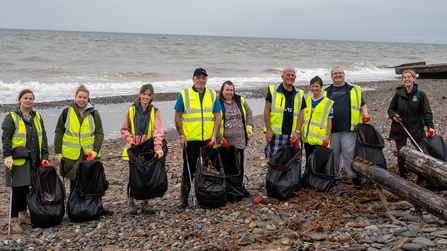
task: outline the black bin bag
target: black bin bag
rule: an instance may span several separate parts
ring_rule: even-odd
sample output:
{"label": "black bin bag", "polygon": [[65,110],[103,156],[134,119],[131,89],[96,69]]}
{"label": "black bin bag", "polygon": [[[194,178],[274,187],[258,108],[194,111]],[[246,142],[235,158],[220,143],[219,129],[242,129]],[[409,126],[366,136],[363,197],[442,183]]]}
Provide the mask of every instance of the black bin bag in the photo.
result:
{"label": "black bin bag", "polygon": [[243,183],[243,178],[241,174],[241,168],[242,162],[240,153],[235,146],[231,145],[226,147],[220,146],[218,149],[222,162],[225,175],[225,180],[227,201],[231,202],[235,202],[240,201],[245,197],[246,191],[245,187]]}
{"label": "black bin bag", "polygon": [[[420,146],[425,152],[427,154],[442,161],[447,162],[447,145],[443,138],[438,135],[434,135],[432,138],[428,137],[423,138],[420,143]],[[446,190],[447,188],[442,185],[419,174],[418,176],[417,183],[425,188],[433,191],[437,191]]]}
{"label": "black bin bag", "polygon": [[40,166],[36,171],[32,177],[32,186],[27,195],[27,202],[33,227],[41,227],[39,228],[51,227],[60,224],[63,219],[65,212],[65,207],[64,203],[65,197],[65,188],[54,167],[52,166]]}
{"label": "black bin bag", "polygon": [[293,147],[286,146],[269,159],[268,164],[269,168],[266,175],[266,184],[267,196],[276,198],[282,200],[286,200],[293,196],[294,192],[301,188],[301,149]]}
{"label": "black bin bag", "polygon": [[380,133],[370,124],[357,124],[355,129],[357,133],[357,139],[355,149],[355,157],[360,157],[371,162],[376,165],[381,167],[387,169],[386,159],[383,153],[383,149],[385,146],[384,140]]}
{"label": "black bin bag", "polygon": [[95,220],[99,218],[101,214],[102,201],[102,197],[107,189],[109,184],[105,176],[103,164],[97,160],[87,160],[82,162],[78,165],[76,178],[73,190],[70,193],[67,206],[67,212],[70,219],[74,222],[86,221],[91,220]]}
{"label": "black bin bag", "polygon": [[201,147],[199,156],[196,167],[194,182],[194,186],[197,200],[199,206],[205,209],[211,209],[220,207],[226,205],[226,185],[223,165],[218,150],[211,147]]}
{"label": "black bin bag", "polygon": [[306,169],[304,172],[302,180],[302,187],[304,188],[313,189],[322,192],[328,192],[332,186],[334,181],[335,177],[334,153],[332,149],[325,147],[317,146],[314,150],[309,157],[309,160],[307,160]]}
{"label": "black bin bag", "polygon": [[164,139],[162,149],[164,153],[163,157],[159,159],[154,158],[155,154],[154,149],[154,143],[153,139],[150,139],[129,149],[128,150],[130,168],[129,183],[129,187],[132,192],[133,197],[137,200],[147,200],[158,197],[163,197],[168,188],[167,172],[165,166],[166,158],[168,151],[167,143]]}

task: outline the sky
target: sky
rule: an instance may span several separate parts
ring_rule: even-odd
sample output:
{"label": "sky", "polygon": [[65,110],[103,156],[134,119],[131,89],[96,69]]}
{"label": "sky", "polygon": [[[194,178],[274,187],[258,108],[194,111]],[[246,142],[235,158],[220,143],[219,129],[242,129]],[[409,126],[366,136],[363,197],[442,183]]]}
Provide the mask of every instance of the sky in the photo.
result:
{"label": "sky", "polygon": [[0,29],[26,29],[107,32],[197,35],[309,39],[390,42],[447,44],[447,0],[283,0],[227,0],[223,1],[211,0],[84,0],[69,1],[62,0],[0,0]]}

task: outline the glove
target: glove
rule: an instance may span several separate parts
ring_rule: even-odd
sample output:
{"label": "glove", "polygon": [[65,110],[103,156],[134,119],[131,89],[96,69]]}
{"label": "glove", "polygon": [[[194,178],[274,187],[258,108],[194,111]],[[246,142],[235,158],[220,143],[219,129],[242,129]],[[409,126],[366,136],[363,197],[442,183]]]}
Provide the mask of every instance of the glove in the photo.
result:
{"label": "glove", "polygon": [[251,125],[247,125],[246,127],[246,131],[248,138],[252,138],[251,137],[253,134],[253,127]]}
{"label": "glove", "polygon": [[93,159],[95,159],[97,155],[98,154],[94,151],[91,151],[92,160]]}
{"label": "glove", "polygon": [[55,156],[55,160],[58,165],[60,165],[63,158],[62,154],[56,154]]}
{"label": "glove", "polygon": [[397,123],[398,121],[398,123],[402,121],[402,119],[399,114],[396,114],[393,118]]}
{"label": "glove", "polygon": [[364,124],[370,121],[371,119],[371,117],[369,116],[367,117],[363,117],[362,120],[363,125]]}
{"label": "glove", "polygon": [[158,150],[157,152],[156,150],[156,155],[158,159],[161,159],[164,155],[164,154],[163,150]]}
{"label": "glove", "polygon": [[49,164],[48,160],[41,160],[41,166],[49,166]]}
{"label": "glove", "polygon": [[322,146],[324,147],[328,147],[329,145],[329,141],[325,140],[322,142]]}
{"label": "glove", "polygon": [[13,160],[12,156],[9,156],[5,158],[4,161],[5,166],[7,167],[9,171],[12,171],[13,164]]}
{"label": "glove", "polygon": [[427,136],[431,138],[432,137],[435,135],[435,130],[431,128],[430,127],[427,131]]}
{"label": "glove", "polygon": [[221,142],[221,144],[223,147],[227,147],[228,144],[226,140],[224,138]]}

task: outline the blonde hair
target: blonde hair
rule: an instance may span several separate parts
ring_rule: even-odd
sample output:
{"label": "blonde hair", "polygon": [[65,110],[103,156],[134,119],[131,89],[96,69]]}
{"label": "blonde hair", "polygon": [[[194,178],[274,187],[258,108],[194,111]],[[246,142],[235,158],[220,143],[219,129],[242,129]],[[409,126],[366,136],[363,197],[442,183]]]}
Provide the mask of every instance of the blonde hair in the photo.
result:
{"label": "blonde hair", "polygon": [[89,92],[86,87],[82,84],[77,88],[75,95],[76,93],[76,95],[80,92],[84,92],[88,94],[89,97]]}
{"label": "blonde hair", "polygon": [[416,73],[412,70],[405,70],[402,74],[401,78],[403,79],[403,78],[405,74],[406,73],[410,73],[411,76],[416,79]]}

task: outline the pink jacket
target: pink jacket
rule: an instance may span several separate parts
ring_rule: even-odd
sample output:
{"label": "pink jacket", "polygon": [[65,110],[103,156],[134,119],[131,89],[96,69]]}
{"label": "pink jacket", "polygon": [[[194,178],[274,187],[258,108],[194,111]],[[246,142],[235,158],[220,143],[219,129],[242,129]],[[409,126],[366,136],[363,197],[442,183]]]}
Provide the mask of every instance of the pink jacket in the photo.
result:
{"label": "pink jacket", "polygon": [[[160,110],[157,110],[155,116],[154,131],[152,132],[152,136],[154,140],[154,151],[162,150],[162,141],[164,137],[164,131],[162,123],[160,116]],[[127,111],[122,127],[120,131],[121,131],[122,138],[125,142],[130,144],[134,139],[134,138],[131,132],[131,127],[129,115],[129,112]],[[147,135],[135,135],[135,143],[138,144],[147,140]]]}

